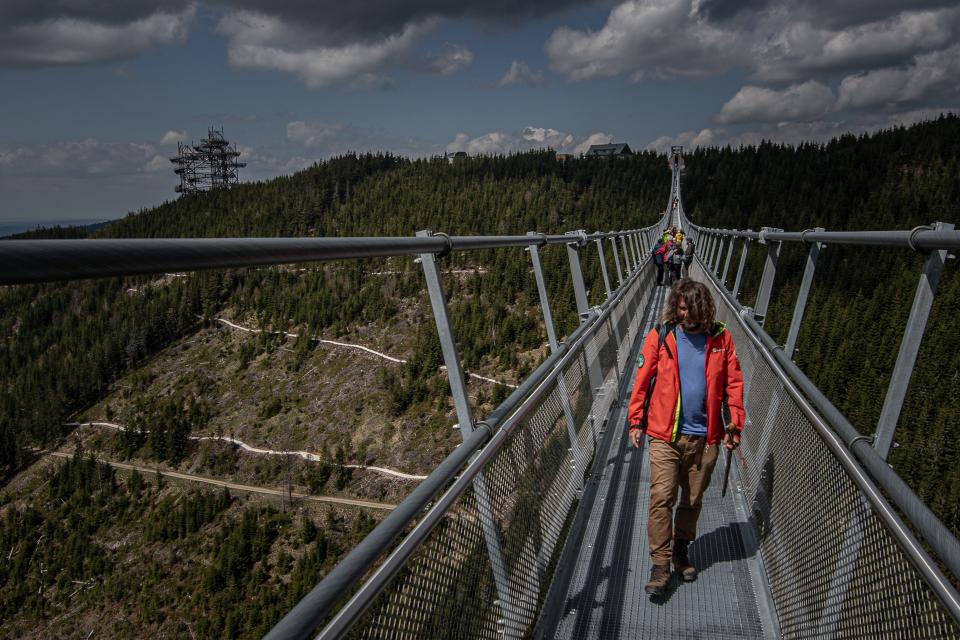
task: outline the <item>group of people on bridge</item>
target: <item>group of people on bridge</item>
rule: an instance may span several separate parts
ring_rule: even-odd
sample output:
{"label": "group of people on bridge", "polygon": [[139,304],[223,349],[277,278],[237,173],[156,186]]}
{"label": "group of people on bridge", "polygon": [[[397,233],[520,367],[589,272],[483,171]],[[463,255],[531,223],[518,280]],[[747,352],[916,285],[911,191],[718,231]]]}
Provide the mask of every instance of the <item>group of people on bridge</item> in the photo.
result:
{"label": "group of people on bridge", "polygon": [[689,266],[692,262],[695,248],[693,240],[685,237],[683,231],[673,227],[662,235],[653,248],[653,259],[657,272],[657,285],[662,287],[666,274],[667,284],[671,284],[686,276]]}

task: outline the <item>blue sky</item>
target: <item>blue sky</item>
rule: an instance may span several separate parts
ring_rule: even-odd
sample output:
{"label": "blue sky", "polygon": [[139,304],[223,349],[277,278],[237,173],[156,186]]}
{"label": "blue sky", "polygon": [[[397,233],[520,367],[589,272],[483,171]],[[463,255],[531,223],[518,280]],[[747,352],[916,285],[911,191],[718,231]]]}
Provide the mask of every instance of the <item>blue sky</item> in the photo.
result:
{"label": "blue sky", "polygon": [[248,164],[240,178],[252,181],[282,175],[344,151],[384,150],[414,157],[454,151],[501,153],[547,146],[576,154],[592,142],[625,141],[635,148],[753,143],[765,138],[794,143],[918,121],[960,106],[960,3],[937,0],[629,0],[621,2],[579,2],[575,0],[415,0],[373,1],[246,0],[133,2],[126,0],[2,0],[0,14],[0,221],[113,218],[175,197],[171,157],[178,141],[200,140],[209,126],[222,127]]}

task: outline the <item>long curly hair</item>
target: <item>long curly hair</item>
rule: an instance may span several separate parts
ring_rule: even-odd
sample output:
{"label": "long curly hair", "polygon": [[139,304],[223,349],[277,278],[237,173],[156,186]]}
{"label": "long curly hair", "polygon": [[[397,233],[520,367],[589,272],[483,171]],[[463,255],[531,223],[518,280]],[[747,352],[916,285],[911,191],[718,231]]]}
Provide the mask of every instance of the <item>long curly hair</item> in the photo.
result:
{"label": "long curly hair", "polygon": [[[701,283],[688,278],[682,278],[672,286],[665,309],[661,317],[661,322],[668,324],[681,325],[687,332],[709,332],[715,322],[716,308],[714,301],[707,287]],[[684,300],[687,309],[686,318],[682,323],[676,310],[680,299]]]}

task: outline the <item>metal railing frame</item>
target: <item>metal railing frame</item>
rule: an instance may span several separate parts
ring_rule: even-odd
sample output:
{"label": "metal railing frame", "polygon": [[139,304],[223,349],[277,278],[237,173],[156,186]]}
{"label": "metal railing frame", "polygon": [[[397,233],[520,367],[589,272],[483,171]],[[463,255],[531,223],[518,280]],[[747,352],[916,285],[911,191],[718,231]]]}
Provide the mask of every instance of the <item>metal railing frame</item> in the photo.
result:
{"label": "metal railing frame", "polygon": [[[810,244],[810,251],[788,338],[789,352],[793,350],[813,276],[817,253],[823,244],[838,244],[907,248],[928,253],[886,402],[900,403],[889,410],[894,425],[903,401],[902,395],[891,400],[893,389],[905,391],[923,332],[948,249],[960,248],[960,231],[952,231],[953,225],[938,223],[931,228],[919,228],[909,231],[828,232],[821,229],[793,232],[765,229],[760,232],[715,229],[697,226],[686,218],[681,207],[682,222],[698,239],[710,235],[744,240],[741,262],[733,291],[728,290],[704,259],[697,257],[716,292],[740,317],[750,336],[788,391],[814,425],[828,447],[863,493],[874,511],[952,617],[960,623],[960,595],[911,531],[911,525],[956,579],[960,579],[960,542],[885,461],[886,452],[875,449],[823,394],[791,359],[787,349],[775,342],[763,328],[761,319],[751,308],[742,306],[737,297],[749,244],[753,241],[764,243],[800,242]],[[776,262],[768,259],[762,280],[769,300]],[[884,493],[904,516],[909,526],[886,499]]]}
{"label": "metal railing frame", "polygon": [[[482,468],[551,383],[561,377],[562,368],[600,327],[639,275],[639,265],[650,254],[641,238],[666,226],[666,214],[657,224],[641,229],[589,234],[582,230],[556,235],[531,232],[524,236],[454,236],[422,230],[416,237],[165,239],[28,240],[0,241],[0,286],[67,280],[379,257],[418,256],[423,269],[458,416],[463,441],[436,469],[272,629],[267,638],[307,638],[397,539],[433,501],[437,501],[388,559],[335,618],[343,623],[350,612],[360,614],[431,529],[446,508],[468,485],[482,483]],[[482,421],[474,423],[466,398],[462,369],[451,327],[436,259],[452,251],[521,247],[531,251],[551,350],[546,360]],[[581,324],[563,344],[557,341],[539,262],[539,249],[550,244],[566,245]],[[598,307],[589,308],[580,262],[580,251],[594,242],[603,261],[603,240],[612,242],[620,286],[611,291],[605,261],[601,265],[607,299]],[[494,534],[486,537],[489,554],[496,557],[497,545]],[[620,239],[627,275],[622,274],[616,245]],[[497,580],[499,589],[506,589],[504,581]],[[490,559],[496,573],[495,557]]]}
{"label": "metal railing frame", "polygon": [[[214,269],[248,267],[365,258],[415,256],[426,253],[445,255],[449,252],[571,243],[571,236],[536,233],[522,236],[453,236],[438,233],[425,237],[276,238],[122,239],[44,240],[0,240],[0,286],[5,285]],[[626,239],[638,234],[639,230],[584,234],[579,237],[585,241],[607,238]]]}
{"label": "metal railing frame", "polygon": [[[264,637],[269,640],[308,637],[319,624],[328,618],[341,600],[433,499],[439,500],[348,602],[324,628],[318,638],[340,638],[361,616],[432,530],[446,511],[471,484],[463,476],[474,479],[502,445],[509,434],[548,389],[549,383],[557,379],[566,363],[603,323],[640,273],[635,264],[624,283],[600,307],[585,306],[585,290],[576,296],[582,323],[578,329],[562,344],[496,409],[484,420],[473,426],[473,434],[485,434],[481,440],[466,440],[447,459],[455,457],[461,465],[450,464],[436,470],[426,478],[436,490],[428,496],[409,496],[349,554]],[[575,293],[583,286],[578,251],[594,238],[580,230],[562,236],[566,242]],[[468,456],[479,456],[441,498],[437,497],[441,488],[451,483]],[[626,232],[621,234],[606,234],[602,237],[620,237],[624,243],[635,241],[639,232]],[[528,243],[532,254],[542,243]],[[541,305],[545,315],[550,313],[548,304]],[[665,224],[662,220],[651,228],[660,229]],[[591,374],[591,383],[595,388],[596,382]],[[501,604],[507,595],[502,593]]]}
{"label": "metal railing frame", "polygon": [[[955,564],[948,561],[956,552],[956,540],[935,516],[875,452],[859,435],[851,437],[855,429],[806,377],[799,368],[783,354],[783,349],[766,332],[753,316],[752,308],[741,306],[716,279],[711,277],[709,282],[723,301],[733,309],[748,329],[747,334],[803,413],[811,422],[829,449],[865,497],[875,512],[917,569],[926,579],[937,597],[956,620],[960,623],[960,596],[902,519],[884,496],[883,492],[892,497],[895,505],[908,516],[909,520],[952,571],[956,571]],[[948,544],[935,545],[932,541],[940,539]],[[865,463],[864,458],[873,458],[872,464]],[[950,539],[955,547],[949,548]]]}
{"label": "metal railing frame", "polygon": [[[717,229],[699,227],[685,218],[681,209],[685,224],[699,237],[729,237],[731,242],[741,238],[744,242],[740,265],[732,294],[737,300],[751,240],[767,245],[768,253],[755,304],[755,319],[763,323],[775,278],[780,247],[783,242],[809,243],[811,247],[787,342],[791,355],[794,349],[816,265],[816,255],[824,245],[837,244],[860,246],[906,248],[926,255],[911,311],[906,323],[897,358],[875,432],[871,439],[875,449],[884,459],[888,455],[909,385],[910,378],[920,347],[940,279],[950,250],[960,247],[960,231],[955,231],[952,223],[937,222],[929,226],[917,227],[909,231],[873,231],[833,232],[816,229],[799,232],[787,232],[766,228],[760,232]],[[712,269],[705,264],[707,270],[714,273]]]}
{"label": "metal railing frame", "polygon": [[[625,287],[599,310],[595,308],[588,312],[588,322],[581,324],[577,332],[550,357],[555,362],[545,362],[526,382],[535,382],[535,389],[523,399],[517,391],[482,423],[493,435],[475,450],[476,456],[462,472],[455,482],[441,497],[370,578],[319,634],[318,638],[340,638],[357,621],[374,599],[428,535],[454,502],[469,488],[471,479],[478,475],[503,445],[507,439],[550,390],[550,385],[562,379],[562,372],[613,311],[614,304],[627,292]],[[280,622],[265,638],[305,637],[301,635],[284,635]],[[337,568],[350,560],[348,555]],[[297,613],[295,608],[287,617]],[[640,275],[635,273],[630,282]],[[447,479],[453,480],[454,474]]]}

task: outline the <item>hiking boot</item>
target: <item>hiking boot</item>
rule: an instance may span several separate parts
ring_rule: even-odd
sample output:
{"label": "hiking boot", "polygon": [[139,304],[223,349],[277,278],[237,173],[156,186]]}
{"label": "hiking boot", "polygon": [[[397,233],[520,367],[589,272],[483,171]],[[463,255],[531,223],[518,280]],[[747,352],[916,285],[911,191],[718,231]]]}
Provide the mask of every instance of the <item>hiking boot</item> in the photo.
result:
{"label": "hiking boot", "polygon": [[689,560],[688,553],[689,540],[674,540],[673,545],[673,554],[672,558],[673,566],[685,582],[691,582],[695,580],[697,576],[697,572],[695,568]]}
{"label": "hiking boot", "polygon": [[645,586],[646,593],[656,596],[663,595],[669,585],[671,573],[669,564],[665,565],[660,565],[654,564],[651,569],[650,579]]}

